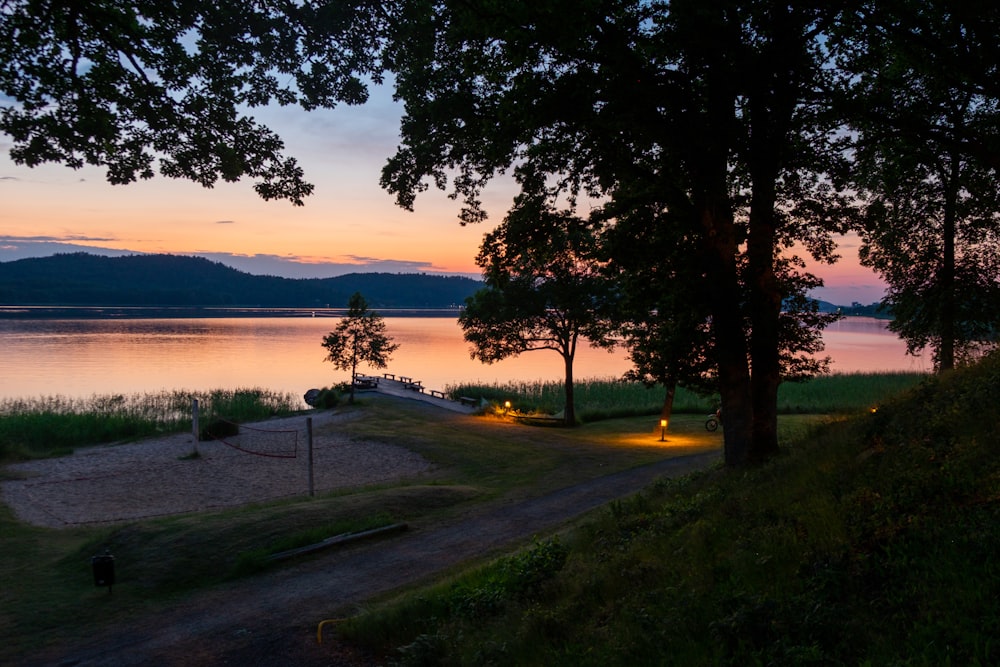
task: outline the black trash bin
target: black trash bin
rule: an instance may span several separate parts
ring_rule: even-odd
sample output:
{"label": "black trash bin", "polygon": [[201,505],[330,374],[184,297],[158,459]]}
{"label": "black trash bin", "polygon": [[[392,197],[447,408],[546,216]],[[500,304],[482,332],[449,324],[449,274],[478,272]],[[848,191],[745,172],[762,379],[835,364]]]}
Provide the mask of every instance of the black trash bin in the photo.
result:
{"label": "black trash bin", "polygon": [[107,554],[94,556],[91,559],[95,585],[99,587],[107,586],[110,594],[112,586],[115,582],[114,556]]}

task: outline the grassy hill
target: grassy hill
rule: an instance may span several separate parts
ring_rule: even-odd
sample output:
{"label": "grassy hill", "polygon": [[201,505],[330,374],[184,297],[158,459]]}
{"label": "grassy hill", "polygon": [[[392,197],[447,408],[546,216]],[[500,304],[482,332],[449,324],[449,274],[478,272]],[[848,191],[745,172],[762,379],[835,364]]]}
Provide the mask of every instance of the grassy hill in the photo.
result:
{"label": "grassy hill", "polygon": [[829,423],[767,465],[749,471],[720,469],[645,489],[632,500],[613,504],[591,523],[428,590],[417,591],[354,619],[344,632],[400,664],[482,665],[983,665],[1000,663],[996,632],[1000,622],[1000,466],[996,430],[1000,401],[1000,354],[973,367],[927,381],[871,414]]}

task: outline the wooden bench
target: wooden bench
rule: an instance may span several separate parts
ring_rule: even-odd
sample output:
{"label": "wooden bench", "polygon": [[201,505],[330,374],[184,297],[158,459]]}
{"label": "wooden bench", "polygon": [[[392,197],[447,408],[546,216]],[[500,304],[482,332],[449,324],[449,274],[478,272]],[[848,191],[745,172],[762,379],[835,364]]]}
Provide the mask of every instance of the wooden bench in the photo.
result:
{"label": "wooden bench", "polygon": [[404,384],[404,389],[406,389],[422,393],[424,392],[424,387],[418,382],[411,382]]}
{"label": "wooden bench", "polygon": [[459,398],[459,402],[463,405],[470,406],[477,406],[481,400],[475,398],[463,396]]}
{"label": "wooden bench", "polygon": [[437,390],[430,390],[430,395],[433,397],[445,399],[445,395],[444,392]]}

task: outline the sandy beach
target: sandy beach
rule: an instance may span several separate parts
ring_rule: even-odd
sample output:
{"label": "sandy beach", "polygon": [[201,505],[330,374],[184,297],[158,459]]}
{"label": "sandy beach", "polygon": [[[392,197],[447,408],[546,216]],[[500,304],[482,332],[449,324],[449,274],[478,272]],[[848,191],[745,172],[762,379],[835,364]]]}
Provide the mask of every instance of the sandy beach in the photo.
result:
{"label": "sandy beach", "polygon": [[[288,497],[309,495],[307,416],[295,416],[249,425],[263,430],[263,436],[278,430],[282,455],[294,454],[294,458],[253,455],[217,441],[195,443],[190,432],[148,439],[133,443],[80,448],[71,456],[6,465],[7,480],[0,482],[0,496],[19,519],[32,524],[54,528],[133,521],[148,518],[231,507]],[[351,417],[331,412],[313,414],[313,480],[315,493],[415,477],[428,473],[434,468],[425,459],[403,448],[383,443],[354,441],[339,433],[338,424]],[[197,445],[198,457],[190,457]]]}

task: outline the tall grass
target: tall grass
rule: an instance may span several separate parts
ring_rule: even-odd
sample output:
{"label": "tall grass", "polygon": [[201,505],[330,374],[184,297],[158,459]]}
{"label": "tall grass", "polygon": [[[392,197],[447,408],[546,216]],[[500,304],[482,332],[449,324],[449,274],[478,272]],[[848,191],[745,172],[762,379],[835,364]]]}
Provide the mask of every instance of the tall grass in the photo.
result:
{"label": "tall grass", "polygon": [[[662,407],[665,394],[663,387],[648,388],[638,383],[628,383],[612,378],[580,380],[574,384],[575,407],[578,419],[582,422],[590,422],[610,418],[658,414]],[[446,391],[453,396],[465,396],[484,399],[499,406],[510,400],[513,408],[523,413],[536,414],[554,414],[564,409],[566,393],[562,382],[513,382],[486,385],[472,384],[449,386]],[[674,411],[682,413],[694,413],[709,412],[715,409],[715,402],[712,398],[700,396],[683,388],[678,388],[674,402]]]}
{"label": "tall grass", "polygon": [[[853,413],[868,409],[886,398],[919,383],[927,375],[919,373],[853,373],[821,376],[802,383],[784,383],[779,387],[778,409],[781,414],[812,414]],[[576,413],[580,422],[591,422],[603,419],[657,414],[661,411],[665,396],[664,387],[648,388],[638,383],[628,383],[612,378],[582,380],[573,384]],[[498,406],[510,401],[513,408],[525,414],[556,414],[565,407],[564,383],[535,381],[498,383],[488,385],[470,384],[448,386],[449,395],[482,398]],[[679,386],[674,397],[673,411],[677,413],[707,413],[715,410],[719,405],[718,397],[701,395]]]}
{"label": "tall grass", "polygon": [[0,399],[0,462],[49,456],[67,452],[78,446],[113,442],[191,429],[192,399],[198,399],[201,419],[225,418],[234,421],[254,421],[274,415],[296,412],[300,400],[290,393],[279,393],[256,388],[242,388],[233,390],[220,389],[201,392],[171,391],[126,395],[95,395],[88,398],[71,398],[59,395],[26,399]]}
{"label": "tall grass", "polygon": [[783,383],[778,389],[778,411],[784,414],[814,414],[853,413],[865,411],[888,399],[916,386],[928,378],[928,374],[912,372],[883,372],[879,373],[853,373],[818,376],[802,383]]}

